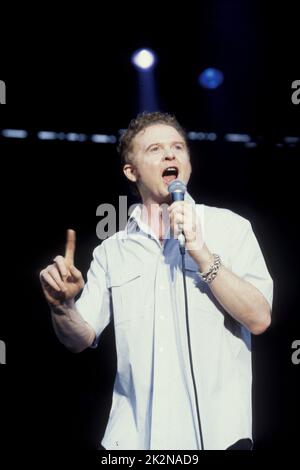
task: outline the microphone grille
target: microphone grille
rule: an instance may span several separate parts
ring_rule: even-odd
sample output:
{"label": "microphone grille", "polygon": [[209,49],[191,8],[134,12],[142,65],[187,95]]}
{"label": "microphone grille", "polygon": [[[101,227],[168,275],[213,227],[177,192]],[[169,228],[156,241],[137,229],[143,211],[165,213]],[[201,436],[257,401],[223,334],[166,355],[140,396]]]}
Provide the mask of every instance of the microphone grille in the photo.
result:
{"label": "microphone grille", "polygon": [[185,193],[186,191],[186,186],[181,180],[177,179],[174,179],[168,186],[168,190],[170,194],[176,191],[182,192]]}

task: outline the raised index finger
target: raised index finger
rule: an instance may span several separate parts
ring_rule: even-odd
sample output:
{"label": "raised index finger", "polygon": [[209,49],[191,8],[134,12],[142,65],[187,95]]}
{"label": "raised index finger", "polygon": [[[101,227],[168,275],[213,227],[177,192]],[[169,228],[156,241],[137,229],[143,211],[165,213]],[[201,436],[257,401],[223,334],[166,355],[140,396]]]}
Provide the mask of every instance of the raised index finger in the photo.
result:
{"label": "raised index finger", "polygon": [[67,263],[71,265],[75,264],[74,263],[74,258],[76,242],[76,233],[74,230],[70,229],[68,229],[67,232],[67,237],[65,251],[65,258]]}

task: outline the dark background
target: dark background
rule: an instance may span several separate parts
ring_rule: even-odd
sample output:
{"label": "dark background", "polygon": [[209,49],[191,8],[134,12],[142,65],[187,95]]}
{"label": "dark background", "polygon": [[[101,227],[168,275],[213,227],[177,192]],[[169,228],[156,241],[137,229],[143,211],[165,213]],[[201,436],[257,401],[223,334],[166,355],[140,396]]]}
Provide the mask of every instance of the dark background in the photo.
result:
{"label": "dark background", "polygon": [[[52,331],[48,310],[40,291],[38,273],[56,254],[63,253],[66,228],[73,227],[77,233],[76,265],[86,274],[96,243],[96,207],[104,201],[118,205],[118,196],[128,192],[114,145],[58,141],[52,142],[39,141],[35,134],[40,130],[92,133],[117,134],[139,110],[137,73],[130,63],[131,53],[140,47],[151,47],[160,58],[154,73],[160,110],[174,113],[188,131],[217,132],[216,142],[192,142],[193,172],[189,191],[199,202],[228,208],[250,219],[261,246],[274,283],[273,324],[266,333],[253,339],[254,401],[254,433],[257,450],[295,449],[299,440],[300,407],[298,382],[300,367],[291,363],[291,343],[300,336],[299,303],[298,165],[300,154],[299,144],[289,145],[283,139],[287,136],[300,136],[300,107],[291,103],[291,82],[300,78],[298,34],[299,16],[292,1],[276,6],[257,1],[218,1],[203,1],[197,7],[191,5],[165,7],[146,4],[135,8],[126,6],[73,8],[65,15],[55,6],[43,5],[43,11],[34,10],[35,20],[23,21],[32,14],[29,10],[12,14],[10,26],[3,29],[1,40],[3,44],[0,77],[7,84],[7,104],[0,109],[0,128],[26,129],[30,132],[27,140],[0,138],[2,205],[2,272],[4,276],[0,325],[0,339],[7,343],[7,365],[0,368],[2,446],[55,449],[94,449],[103,435],[109,412],[116,360],[112,327],[105,329],[98,349],[74,355],[61,346]],[[215,66],[224,71],[225,82],[215,91],[200,89],[196,77],[206,66]],[[223,135],[229,132],[250,134],[258,145],[248,148],[244,144],[226,142]]]}

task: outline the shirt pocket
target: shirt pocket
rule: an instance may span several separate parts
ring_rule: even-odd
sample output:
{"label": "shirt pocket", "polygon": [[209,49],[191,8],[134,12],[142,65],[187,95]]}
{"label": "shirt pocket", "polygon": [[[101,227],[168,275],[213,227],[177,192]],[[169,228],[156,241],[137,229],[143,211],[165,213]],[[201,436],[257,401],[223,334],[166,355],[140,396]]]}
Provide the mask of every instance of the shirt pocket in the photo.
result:
{"label": "shirt pocket", "polygon": [[113,273],[110,273],[108,281],[108,287],[111,291],[113,310],[114,324],[117,326],[125,322],[133,321],[143,316],[144,312],[141,300],[142,299],[143,285],[143,276],[141,270],[128,270],[126,271],[121,271]]}

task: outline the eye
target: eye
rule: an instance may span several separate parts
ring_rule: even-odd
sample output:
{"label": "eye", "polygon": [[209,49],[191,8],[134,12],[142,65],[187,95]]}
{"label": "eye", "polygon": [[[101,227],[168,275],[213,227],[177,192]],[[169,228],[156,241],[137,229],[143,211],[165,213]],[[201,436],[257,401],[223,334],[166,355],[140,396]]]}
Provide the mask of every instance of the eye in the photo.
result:
{"label": "eye", "polygon": [[159,146],[157,145],[155,145],[150,148],[150,152],[153,152],[151,153],[156,152],[159,150]]}
{"label": "eye", "polygon": [[183,144],[179,143],[176,143],[175,146],[176,150],[183,150],[184,148]]}

